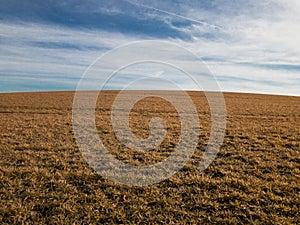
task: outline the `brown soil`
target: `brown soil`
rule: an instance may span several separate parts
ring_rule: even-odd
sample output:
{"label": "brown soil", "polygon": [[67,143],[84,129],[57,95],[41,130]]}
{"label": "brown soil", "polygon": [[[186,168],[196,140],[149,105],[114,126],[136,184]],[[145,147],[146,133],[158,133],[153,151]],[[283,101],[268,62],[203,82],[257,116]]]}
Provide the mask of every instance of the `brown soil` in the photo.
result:
{"label": "brown soil", "polygon": [[[225,139],[217,158],[205,171],[199,173],[198,166],[210,133],[210,111],[204,93],[196,92],[189,93],[196,104],[201,122],[201,128],[197,150],[187,165],[170,178],[158,184],[142,187],[131,187],[115,183],[103,178],[90,168],[80,153],[73,135],[72,122],[72,106],[74,92],[54,92],[50,93],[20,93],[0,94],[0,224],[164,224],[188,224],[213,223],[243,224],[247,223],[268,224],[300,224],[300,147],[300,97],[295,97],[228,93],[224,93],[227,106],[227,127]],[[100,138],[115,157],[127,163],[139,166],[152,164],[164,159],[175,149],[178,142],[180,122],[173,106],[159,98],[148,98],[137,103],[132,111],[130,124],[134,133],[142,138],[149,134],[148,123],[151,116],[160,116],[166,120],[169,128],[165,141],[152,151],[146,153],[125,148],[115,137],[110,122],[110,108],[117,91],[104,91],[98,101],[96,123]]]}

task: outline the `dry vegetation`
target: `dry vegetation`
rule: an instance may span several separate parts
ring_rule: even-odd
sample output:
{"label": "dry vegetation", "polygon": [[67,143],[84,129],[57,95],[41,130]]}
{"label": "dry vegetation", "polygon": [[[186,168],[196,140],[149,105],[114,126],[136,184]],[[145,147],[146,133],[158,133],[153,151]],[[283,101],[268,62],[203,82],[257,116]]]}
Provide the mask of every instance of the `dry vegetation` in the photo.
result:
{"label": "dry vegetation", "polygon": [[[155,185],[143,187],[130,187],[112,182],[101,177],[90,168],[82,157],[74,139],[71,120],[73,92],[57,92],[53,93],[20,93],[0,95],[0,224],[7,224],[175,224],[196,224],[203,223],[218,224],[222,223],[235,224],[253,223],[262,224],[300,224],[300,147],[300,97],[292,97],[225,93],[227,107],[227,129],[224,143],[215,161],[203,172],[198,172],[198,165],[209,136],[210,121],[208,104],[203,94],[195,92],[189,93],[197,106],[201,123],[198,147],[193,157],[187,165],[171,178]],[[119,159],[135,165],[146,165],[162,160],[170,154],[177,145],[180,125],[175,110],[171,105],[161,99],[149,98],[140,102],[133,108],[131,124],[134,132],[141,137],[147,137],[147,122],[151,116],[159,115],[166,119],[169,126],[168,136],[161,146],[147,153],[138,152],[125,148],[115,139],[110,123],[110,107],[117,92],[103,92],[98,104],[97,115],[97,126],[99,134],[110,151]]]}

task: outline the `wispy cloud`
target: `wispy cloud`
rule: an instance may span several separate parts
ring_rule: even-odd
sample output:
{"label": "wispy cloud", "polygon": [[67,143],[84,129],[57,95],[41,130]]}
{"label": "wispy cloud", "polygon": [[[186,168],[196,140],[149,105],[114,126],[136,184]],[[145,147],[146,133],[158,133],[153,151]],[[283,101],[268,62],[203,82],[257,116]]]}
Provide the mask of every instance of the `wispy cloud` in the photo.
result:
{"label": "wispy cloud", "polygon": [[60,82],[56,89],[75,89],[78,82],[85,70],[91,63],[108,50],[118,46],[138,39],[137,37],[102,31],[69,29],[52,25],[25,23],[27,24],[7,23],[2,23],[0,26],[2,43],[0,46],[0,75],[2,83],[0,87],[2,92],[17,91],[44,90],[52,90]]}
{"label": "wispy cloud", "polygon": [[[132,41],[148,39],[167,40],[183,46],[202,58],[219,81],[222,90],[296,95],[300,95],[300,47],[298,43],[300,36],[300,3],[296,0],[248,0],[241,4],[237,1],[227,0],[210,0],[198,1],[194,0],[178,1],[146,1],[142,0],[106,1],[89,0],[83,3],[79,1],[61,1],[54,3],[47,0],[40,4],[35,4],[23,1],[12,0],[0,6],[0,75],[1,81],[0,92],[51,89],[74,89],[82,74],[88,66],[99,56],[109,50]],[[122,85],[122,79],[115,79],[115,89]],[[178,60],[186,60],[177,55]],[[131,57],[129,52],[125,57]],[[188,84],[183,85],[188,88]]]}

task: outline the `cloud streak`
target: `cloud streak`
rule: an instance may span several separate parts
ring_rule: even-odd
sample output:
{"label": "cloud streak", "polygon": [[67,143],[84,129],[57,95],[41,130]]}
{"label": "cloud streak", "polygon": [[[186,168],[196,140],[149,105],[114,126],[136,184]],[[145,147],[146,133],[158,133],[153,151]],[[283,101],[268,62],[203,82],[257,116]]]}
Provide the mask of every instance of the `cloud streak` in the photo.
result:
{"label": "cloud streak", "polygon": [[[83,4],[79,1],[61,1],[55,4],[49,1],[39,4],[30,3],[25,0],[22,4],[13,0],[0,5],[0,77],[1,81],[0,92],[69,89],[74,89],[77,83],[87,67],[97,58],[109,50],[132,41],[150,39],[170,41],[186,48],[201,58],[215,75],[223,91],[232,91],[279,94],[300,95],[300,49],[298,42],[300,35],[300,5],[298,1],[294,0],[285,1],[281,0],[249,0],[239,6],[237,2],[228,0],[198,1],[191,0],[185,1],[137,1],[133,0],[119,1],[98,1],[90,0]],[[116,79],[113,88],[122,87],[122,79]],[[45,8],[42,4],[50,5],[49,10]],[[186,60],[177,55],[173,55],[180,60]],[[129,53],[123,57],[131,57]],[[189,90],[188,83],[184,85]],[[132,74],[132,78],[137,75]]]}

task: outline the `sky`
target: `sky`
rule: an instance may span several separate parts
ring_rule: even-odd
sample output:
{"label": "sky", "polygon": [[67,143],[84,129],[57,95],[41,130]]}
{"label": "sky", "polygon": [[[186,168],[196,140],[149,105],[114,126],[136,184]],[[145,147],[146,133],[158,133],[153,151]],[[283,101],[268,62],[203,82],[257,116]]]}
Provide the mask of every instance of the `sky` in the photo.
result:
{"label": "sky", "polygon": [[[295,0],[163,0],[146,1],[142,0],[72,0],[64,1],[46,0],[42,1],[32,0],[0,0],[0,92],[46,91],[63,90],[75,90],[81,78],[89,66],[107,52],[120,46],[137,41],[153,40],[170,42],[187,49],[198,57],[215,77],[221,91],[275,94],[300,96],[300,1]],[[121,89],[128,80],[134,80],[138,76],[138,72],[153,71],[154,76],[161,72],[160,68],[154,69],[149,65],[140,65],[127,70],[125,75],[116,76],[112,83],[107,85],[106,89]],[[164,89],[163,83],[157,83],[153,81],[148,88],[157,87]],[[183,88],[188,89],[194,89],[187,83]],[[187,60],[180,58],[180,54],[173,54],[180,60]],[[168,73],[173,71],[175,76],[181,76],[171,69]],[[147,88],[148,83],[144,83],[142,88]],[[125,57],[131,58],[129,51]]]}

